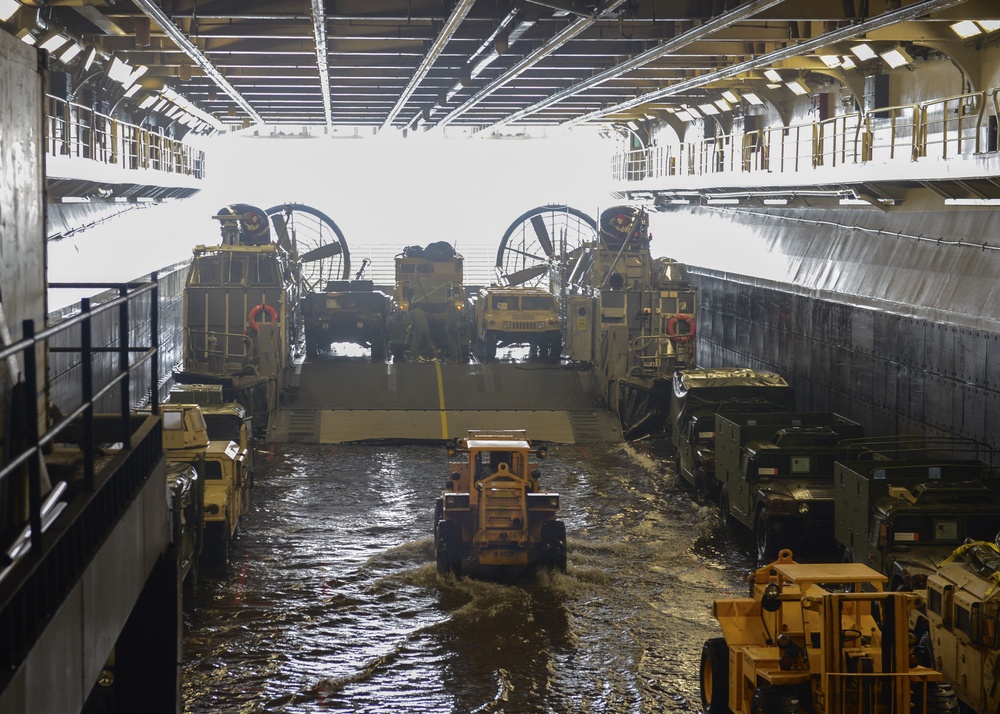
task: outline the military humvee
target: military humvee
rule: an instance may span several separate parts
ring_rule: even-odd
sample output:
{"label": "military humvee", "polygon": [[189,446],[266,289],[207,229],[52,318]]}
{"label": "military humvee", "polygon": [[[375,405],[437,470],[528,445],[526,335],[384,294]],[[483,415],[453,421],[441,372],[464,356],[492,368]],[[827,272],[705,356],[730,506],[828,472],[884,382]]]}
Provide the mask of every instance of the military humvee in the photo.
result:
{"label": "military humvee", "polygon": [[562,323],[559,316],[556,298],[552,293],[538,288],[506,287],[494,287],[481,289],[476,302],[476,328],[475,343],[477,355],[486,359],[495,359],[497,348],[515,344],[526,344],[543,359],[558,360],[562,350]]}

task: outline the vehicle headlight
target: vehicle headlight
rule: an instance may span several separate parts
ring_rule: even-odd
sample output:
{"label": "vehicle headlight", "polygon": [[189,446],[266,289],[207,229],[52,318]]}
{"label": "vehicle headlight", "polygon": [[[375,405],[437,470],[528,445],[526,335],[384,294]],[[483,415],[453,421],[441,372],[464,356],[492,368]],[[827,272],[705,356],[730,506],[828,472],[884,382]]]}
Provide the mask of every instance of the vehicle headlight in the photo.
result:
{"label": "vehicle headlight", "polygon": [[356,327],[359,329],[363,329],[365,325],[363,321],[359,321],[356,323]]}
{"label": "vehicle headlight", "polygon": [[511,322],[507,321],[506,321],[504,322],[503,323],[503,329],[510,329],[511,327]]}
{"label": "vehicle headlight", "polygon": [[804,502],[798,505],[798,512],[802,515],[808,514],[809,510],[809,504]]}

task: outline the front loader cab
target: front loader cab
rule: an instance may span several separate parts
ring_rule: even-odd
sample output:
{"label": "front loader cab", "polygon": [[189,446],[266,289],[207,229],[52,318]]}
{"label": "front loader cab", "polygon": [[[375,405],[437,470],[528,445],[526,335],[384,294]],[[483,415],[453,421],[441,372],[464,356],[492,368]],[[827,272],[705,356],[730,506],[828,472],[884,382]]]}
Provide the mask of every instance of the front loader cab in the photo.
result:
{"label": "front loader cab", "polygon": [[[559,503],[558,494],[539,491],[539,473],[537,464],[531,461],[531,445],[523,431],[470,431],[468,437],[449,443],[449,455],[463,458],[449,463],[449,479],[436,507],[434,528],[438,570],[458,574],[465,572],[491,576],[544,564],[565,571],[565,526],[555,518]],[[535,457],[545,458],[546,451],[543,446],[534,452]]]}

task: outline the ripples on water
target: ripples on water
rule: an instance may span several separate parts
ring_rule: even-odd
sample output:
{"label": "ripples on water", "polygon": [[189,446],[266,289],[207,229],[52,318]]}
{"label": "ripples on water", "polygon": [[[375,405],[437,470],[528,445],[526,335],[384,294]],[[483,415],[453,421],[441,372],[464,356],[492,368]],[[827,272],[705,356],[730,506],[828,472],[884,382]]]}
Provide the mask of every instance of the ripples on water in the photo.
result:
{"label": "ripples on water", "polygon": [[697,672],[702,642],[719,631],[709,612],[712,598],[737,591],[752,562],[733,543],[711,508],[697,506],[655,456],[621,445],[555,446],[541,467],[543,487],[562,493],[560,514],[568,529],[568,571],[501,583],[437,575],[431,533],[432,507],[447,474],[445,450],[437,447],[289,446],[269,457],[253,492],[253,509],[244,522],[228,568],[203,572],[187,599],[184,678],[186,712],[646,712],[699,710]]}

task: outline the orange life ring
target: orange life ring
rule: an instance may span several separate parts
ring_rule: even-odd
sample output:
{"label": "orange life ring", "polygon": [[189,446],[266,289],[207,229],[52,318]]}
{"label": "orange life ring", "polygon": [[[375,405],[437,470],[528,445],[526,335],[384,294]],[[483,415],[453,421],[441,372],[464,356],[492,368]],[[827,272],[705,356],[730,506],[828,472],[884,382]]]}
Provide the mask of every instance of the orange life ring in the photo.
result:
{"label": "orange life ring", "polygon": [[265,304],[260,304],[251,309],[248,315],[248,320],[249,326],[254,332],[258,331],[257,317],[263,312],[267,313],[270,322],[277,322],[278,318],[278,314],[273,306]]}
{"label": "orange life ring", "polygon": [[[666,326],[666,331],[669,336],[681,342],[685,342],[689,339],[694,337],[696,330],[695,320],[691,316],[684,314],[676,314],[669,319]],[[688,332],[681,334],[677,334],[677,328],[678,322],[684,322],[688,327]]]}

